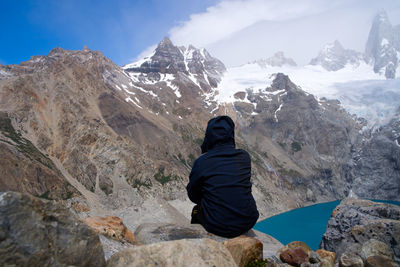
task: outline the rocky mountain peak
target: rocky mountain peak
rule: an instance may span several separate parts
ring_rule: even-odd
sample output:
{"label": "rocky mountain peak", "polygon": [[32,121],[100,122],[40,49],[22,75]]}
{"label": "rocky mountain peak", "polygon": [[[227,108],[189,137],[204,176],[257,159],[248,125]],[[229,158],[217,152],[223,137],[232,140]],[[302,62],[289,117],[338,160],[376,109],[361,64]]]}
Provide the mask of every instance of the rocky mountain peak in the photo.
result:
{"label": "rocky mountain peak", "polygon": [[318,56],[310,61],[310,65],[320,65],[324,68],[329,71],[335,71],[339,70],[343,68],[348,64],[355,65],[359,65],[363,58],[362,54],[355,51],[349,49],[345,49],[338,40],[333,41],[335,42],[325,45],[323,49],[320,51]]}
{"label": "rocky mountain peak", "polygon": [[[195,84],[190,88],[199,88],[203,92],[208,92],[217,86],[221,79],[223,73],[226,69],[223,63],[209,54],[204,48],[199,49],[190,44],[188,47],[182,46],[175,46],[168,37],[165,37],[158,45],[151,55],[131,64],[126,65],[123,67],[130,75],[135,80],[139,80],[145,83],[153,84],[158,82],[162,82],[161,74],[168,75],[168,82],[172,82],[175,84]],[[196,92],[195,94],[200,94]]]}
{"label": "rocky mountain peak", "polygon": [[283,51],[277,51],[273,56],[266,59],[263,59],[255,61],[255,63],[256,63],[262,67],[265,68],[269,66],[276,67],[281,67],[285,65],[290,66],[297,66],[296,62],[291,58],[286,58]]}
{"label": "rocky mountain peak", "polygon": [[375,16],[369,35],[365,50],[366,59],[371,63],[374,63],[374,72],[385,74],[385,78],[395,78],[399,60],[400,46],[400,27],[398,26],[393,27],[386,13],[383,9]]}

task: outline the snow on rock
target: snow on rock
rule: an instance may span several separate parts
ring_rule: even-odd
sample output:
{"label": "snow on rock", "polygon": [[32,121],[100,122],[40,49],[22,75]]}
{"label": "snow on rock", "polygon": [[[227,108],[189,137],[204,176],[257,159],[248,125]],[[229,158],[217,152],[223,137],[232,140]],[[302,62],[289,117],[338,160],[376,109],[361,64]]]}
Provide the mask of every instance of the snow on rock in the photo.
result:
{"label": "snow on rock", "polygon": [[274,114],[275,120],[277,122],[278,122],[277,111],[278,113],[281,109],[283,105],[283,104],[282,102],[277,110],[276,110]]}
{"label": "snow on rock", "polygon": [[372,66],[362,61],[358,66],[350,64],[337,71],[329,71],[318,65],[308,65],[301,67],[290,66],[261,68],[258,64],[254,63],[228,69],[217,89],[216,99],[219,103],[236,101],[233,95],[237,92],[249,90],[256,92],[262,89],[263,95],[284,94],[282,90],[273,92],[269,92],[264,89],[270,86],[275,76],[270,75],[281,72],[289,76],[290,79],[303,90],[308,93],[315,95],[322,102],[324,97],[328,99],[338,99],[345,108],[352,114],[365,118],[368,122],[368,127],[372,127],[381,125],[387,122],[394,114],[400,103],[400,79],[386,80],[385,77],[374,72]]}

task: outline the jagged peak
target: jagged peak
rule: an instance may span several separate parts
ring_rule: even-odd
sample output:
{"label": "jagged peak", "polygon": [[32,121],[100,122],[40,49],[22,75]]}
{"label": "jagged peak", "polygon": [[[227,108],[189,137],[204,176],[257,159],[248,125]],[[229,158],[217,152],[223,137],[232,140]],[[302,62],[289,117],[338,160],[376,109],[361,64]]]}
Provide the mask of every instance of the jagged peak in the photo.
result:
{"label": "jagged peak", "polygon": [[334,42],[326,44],[320,52],[323,53],[327,53],[335,51],[344,51],[345,49],[342,45],[338,40],[335,40]]}
{"label": "jagged peak", "polygon": [[390,23],[390,21],[386,11],[383,9],[381,9],[376,15],[374,19],[374,22],[386,23]]}
{"label": "jagged peak", "polygon": [[164,37],[160,43],[159,42],[158,46],[174,46],[174,45],[170,39],[168,37]]}

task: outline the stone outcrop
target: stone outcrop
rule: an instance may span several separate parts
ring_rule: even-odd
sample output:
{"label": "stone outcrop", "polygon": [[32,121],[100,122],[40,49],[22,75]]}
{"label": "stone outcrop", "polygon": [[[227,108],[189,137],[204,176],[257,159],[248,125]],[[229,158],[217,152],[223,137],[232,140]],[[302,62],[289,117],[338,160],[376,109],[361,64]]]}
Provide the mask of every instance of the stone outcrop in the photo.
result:
{"label": "stone outcrop", "polygon": [[105,262],[103,250],[98,235],[86,225],[78,220],[69,210],[57,203],[33,197],[27,194],[23,194],[12,192],[2,192],[0,195],[0,266],[7,266],[97,266],[105,266]]}
{"label": "stone outcrop", "polygon": [[400,207],[391,204],[377,203],[366,200],[350,199],[345,199],[335,208],[329,221],[321,243],[320,247],[324,249],[336,252],[343,266],[348,266],[346,262],[353,261],[359,262],[358,258],[365,264],[369,257],[371,261],[383,258],[393,264],[400,264],[400,220]]}
{"label": "stone outcrop", "polygon": [[118,217],[114,216],[110,216],[102,217],[95,216],[93,217],[89,217],[84,220],[84,222],[98,233],[106,236],[110,238],[115,239],[122,242],[128,242],[135,245],[136,241],[134,234],[124,225],[123,220]]}
{"label": "stone outcrop", "polygon": [[[152,244],[165,241],[169,241],[185,239],[195,239],[208,238],[220,242],[228,241],[229,239],[209,233],[200,225],[196,224],[181,225],[168,223],[144,223],[137,227],[134,233],[138,244]],[[275,255],[276,251],[283,246],[278,240],[268,235],[255,230],[250,230],[244,236],[254,239],[260,240],[262,244],[263,257],[266,258]]]}
{"label": "stone outcrop", "polygon": [[203,239],[187,239],[163,242],[153,244],[138,246],[134,248],[122,251],[115,254],[108,260],[107,265],[108,267],[137,266],[171,266],[224,266],[228,267],[237,266],[229,251],[222,243],[209,239],[205,238]]}

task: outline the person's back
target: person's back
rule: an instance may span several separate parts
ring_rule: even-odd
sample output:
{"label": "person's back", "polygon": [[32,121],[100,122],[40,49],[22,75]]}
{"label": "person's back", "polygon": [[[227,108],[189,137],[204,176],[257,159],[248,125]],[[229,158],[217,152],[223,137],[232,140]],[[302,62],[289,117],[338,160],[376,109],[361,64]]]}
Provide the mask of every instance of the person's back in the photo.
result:
{"label": "person's back", "polygon": [[253,197],[251,193],[251,164],[249,155],[245,150],[235,149],[234,132],[234,124],[231,118],[224,116],[220,116],[210,120],[207,127],[206,134],[202,147],[202,155],[195,162],[190,175],[190,179],[187,189],[189,197],[193,202],[199,205],[199,221],[205,228],[208,232],[227,237],[232,237],[240,235],[252,228],[258,219],[259,214]]}

